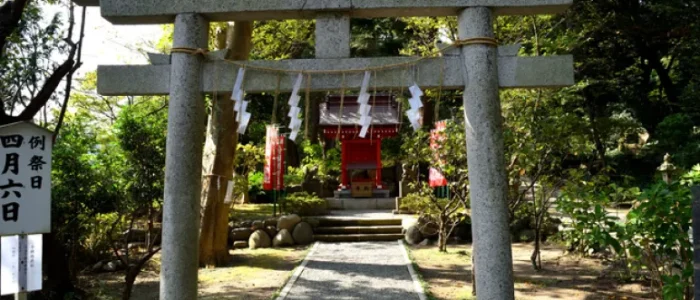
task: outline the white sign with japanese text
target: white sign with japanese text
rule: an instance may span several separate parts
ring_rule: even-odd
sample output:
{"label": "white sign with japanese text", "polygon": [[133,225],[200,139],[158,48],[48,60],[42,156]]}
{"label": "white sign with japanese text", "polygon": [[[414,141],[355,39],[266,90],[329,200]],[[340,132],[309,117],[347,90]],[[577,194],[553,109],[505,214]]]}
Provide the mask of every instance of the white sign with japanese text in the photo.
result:
{"label": "white sign with japanese text", "polygon": [[42,251],[43,237],[40,233],[35,235],[8,236],[0,237],[0,295],[9,295],[24,292],[38,291],[42,289]]}
{"label": "white sign with japanese text", "polygon": [[50,233],[51,183],[52,133],[31,123],[21,122],[0,127],[0,236],[24,234]]}
{"label": "white sign with japanese text", "polygon": [[19,255],[20,253],[19,245],[20,247],[19,236],[8,236],[4,237],[0,237],[0,261],[1,265],[0,272],[0,295],[7,295],[19,293],[20,289],[19,279],[20,267]]}

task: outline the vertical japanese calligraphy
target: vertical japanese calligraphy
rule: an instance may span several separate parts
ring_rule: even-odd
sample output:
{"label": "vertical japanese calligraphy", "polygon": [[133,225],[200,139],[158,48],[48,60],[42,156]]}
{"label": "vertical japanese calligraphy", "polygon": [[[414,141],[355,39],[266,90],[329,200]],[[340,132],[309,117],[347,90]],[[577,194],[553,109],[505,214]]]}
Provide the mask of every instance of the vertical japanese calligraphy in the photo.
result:
{"label": "vertical japanese calligraphy", "polygon": [[266,149],[265,154],[264,177],[263,186],[264,190],[276,190],[278,191],[284,189],[285,147],[285,137],[279,134],[279,128],[274,125],[267,126]]}
{"label": "vertical japanese calligraphy", "polygon": [[46,233],[50,231],[50,202],[51,142],[51,132],[30,123],[21,122],[0,127],[0,235],[27,234]]}

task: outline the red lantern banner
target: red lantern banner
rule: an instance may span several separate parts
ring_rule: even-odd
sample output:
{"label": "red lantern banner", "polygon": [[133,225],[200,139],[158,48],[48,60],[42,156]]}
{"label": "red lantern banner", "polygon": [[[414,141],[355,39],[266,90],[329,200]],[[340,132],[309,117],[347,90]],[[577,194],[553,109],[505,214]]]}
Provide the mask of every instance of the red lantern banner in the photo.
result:
{"label": "red lantern banner", "polygon": [[[441,166],[445,163],[439,157],[439,153],[438,153],[440,146],[445,138],[446,121],[440,121],[435,123],[435,129],[431,130],[430,137],[430,146],[436,160]],[[429,183],[430,187],[438,187],[447,186],[447,180],[444,175],[437,169],[431,167],[429,170]]]}
{"label": "red lantern banner", "polygon": [[285,137],[280,135],[279,134],[279,128],[273,125],[267,126],[264,170],[263,189],[268,191],[271,190],[280,190],[284,189],[285,149]]}

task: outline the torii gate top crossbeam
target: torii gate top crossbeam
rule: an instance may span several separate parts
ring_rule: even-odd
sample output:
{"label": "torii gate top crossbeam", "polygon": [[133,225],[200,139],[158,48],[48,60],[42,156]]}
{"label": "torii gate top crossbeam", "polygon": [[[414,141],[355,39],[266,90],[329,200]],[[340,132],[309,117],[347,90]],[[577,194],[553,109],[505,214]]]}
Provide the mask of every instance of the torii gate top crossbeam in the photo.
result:
{"label": "torii gate top crossbeam", "polygon": [[173,23],[175,16],[181,13],[196,13],[204,16],[210,21],[238,21],[288,19],[313,19],[318,13],[331,12],[347,12],[353,18],[412,17],[439,16],[456,16],[463,8],[479,6],[491,7],[497,15],[529,15],[557,13],[562,12],[572,4],[573,0],[195,0],[73,0],[77,5],[100,6],[102,15],[106,19],[115,24],[156,24]]}

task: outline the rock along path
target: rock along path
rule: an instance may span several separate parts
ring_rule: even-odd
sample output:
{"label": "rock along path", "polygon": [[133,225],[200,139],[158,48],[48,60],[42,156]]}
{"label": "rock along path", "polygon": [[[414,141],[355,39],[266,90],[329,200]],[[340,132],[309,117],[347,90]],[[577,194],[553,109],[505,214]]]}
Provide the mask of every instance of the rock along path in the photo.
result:
{"label": "rock along path", "polygon": [[278,299],[292,300],[313,299],[386,299],[413,300],[425,299],[422,289],[409,270],[411,266],[402,244],[395,242],[360,242],[356,243],[318,243],[305,262],[290,280]]}

